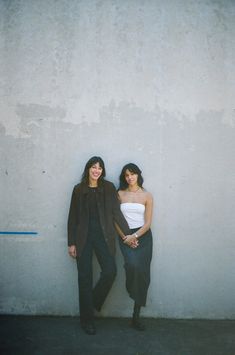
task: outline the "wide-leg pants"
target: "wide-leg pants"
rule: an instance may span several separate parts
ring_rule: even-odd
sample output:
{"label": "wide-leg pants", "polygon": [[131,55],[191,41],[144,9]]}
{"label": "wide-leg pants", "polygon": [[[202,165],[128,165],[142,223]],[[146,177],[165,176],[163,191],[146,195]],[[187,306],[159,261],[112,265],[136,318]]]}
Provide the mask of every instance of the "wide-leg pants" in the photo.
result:
{"label": "wide-leg pants", "polygon": [[[152,257],[152,234],[151,230],[149,230],[138,239],[140,245],[136,248],[132,248],[125,244],[123,242],[120,237],[119,240],[120,248],[124,258],[124,265],[126,276],[126,288],[130,296],[138,305],[142,306],[146,305],[147,292],[149,287],[150,281],[150,265]],[[139,229],[131,229],[132,233],[136,232]]]}
{"label": "wide-leg pants", "polygon": [[[111,288],[116,275],[116,266],[114,257],[111,254],[106,243],[101,229],[99,225],[94,226],[96,227],[90,228],[88,235],[87,240],[81,255],[77,260],[78,275],[79,297],[80,319],[84,321],[92,320],[94,316],[94,307],[99,312]],[[93,278],[92,261],[93,251],[94,251],[101,269],[100,278],[93,289]]]}

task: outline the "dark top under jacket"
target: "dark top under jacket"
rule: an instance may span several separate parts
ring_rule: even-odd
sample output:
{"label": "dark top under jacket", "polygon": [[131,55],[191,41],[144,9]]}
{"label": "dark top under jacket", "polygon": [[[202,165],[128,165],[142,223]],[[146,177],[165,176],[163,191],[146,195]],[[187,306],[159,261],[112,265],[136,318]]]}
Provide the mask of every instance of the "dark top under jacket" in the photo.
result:
{"label": "dark top under jacket", "polygon": [[[98,186],[96,191],[98,212],[99,214],[101,228],[106,242],[112,255],[115,253],[115,240],[117,237],[117,233],[114,224],[115,221],[123,232],[126,235],[130,234],[130,230],[126,221],[120,210],[120,205],[115,187],[111,182],[104,180]],[[75,245],[77,249],[78,256],[80,256],[84,247],[88,233],[89,221],[89,188],[85,183],[80,183],[74,187],[71,200],[68,221],[68,246]]]}

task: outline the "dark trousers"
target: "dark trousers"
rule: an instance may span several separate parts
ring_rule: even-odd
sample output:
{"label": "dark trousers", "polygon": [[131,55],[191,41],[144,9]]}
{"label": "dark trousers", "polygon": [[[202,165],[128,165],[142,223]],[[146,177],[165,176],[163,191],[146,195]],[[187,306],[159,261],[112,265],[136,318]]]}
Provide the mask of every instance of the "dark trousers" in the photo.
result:
{"label": "dark trousers", "polygon": [[[94,226],[90,228],[86,243],[82,252],[82,255],[77,259],[79,294],[79,299],[80,317],[81,321],[88,321],[93,319],[94,315],[94,307],[99,312],[111,288],[116,275],[116,266],[114,258],[111,254],[105,241],[101,228],[98,226]],[[93,290],[93,281],[92,260],[93,250],[95,253],[101,269],[100,277]]]}
{"label": "dark trousers", "polygon": [[[149,287],[150,281],[150,265],[152,257],[152,234],[150,228],[146,233],[139,238],[139,246],[134,249],[123,243],[119,237],[120,248],[123,255],[125,261],[126,283],[126,288],[128,292],[130,297],[140,306],[145,306],[146,304],[147,292]],[[136,232],[139,229],[132,229],[132,233]]]}

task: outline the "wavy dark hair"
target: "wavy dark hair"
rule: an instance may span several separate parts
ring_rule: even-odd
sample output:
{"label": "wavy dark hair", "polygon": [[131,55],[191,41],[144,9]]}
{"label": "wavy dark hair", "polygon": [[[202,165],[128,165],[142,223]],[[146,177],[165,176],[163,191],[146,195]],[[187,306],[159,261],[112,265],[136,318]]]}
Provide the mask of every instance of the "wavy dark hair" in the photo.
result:
{"label": "wavy dark hair", "polygon": [[142,174],[142,172],[136,164],[132,163],[127,163],[122,169],[119,179],[119,189],[117,190],[124,190],[128,188],[128,184],[126,180],[125,175],[126,171],[128,170],[132,173],[137,174],[138,176],[137,180],[138,186],[142,188],[143,182],[144,180],[141,174]]}
{"label": "wavy dark hair", "polygon": [[97,163],[99,163],[99,164],[102,169],[102,173],[98,180],[98,184],[103,180],[106,175],[105,166],[104,162],[102,158],[98,156],[92,156],[87,162],[84,169],[82,176],[81,182],[87,185],[89,185],[89,169],[94,165]]}

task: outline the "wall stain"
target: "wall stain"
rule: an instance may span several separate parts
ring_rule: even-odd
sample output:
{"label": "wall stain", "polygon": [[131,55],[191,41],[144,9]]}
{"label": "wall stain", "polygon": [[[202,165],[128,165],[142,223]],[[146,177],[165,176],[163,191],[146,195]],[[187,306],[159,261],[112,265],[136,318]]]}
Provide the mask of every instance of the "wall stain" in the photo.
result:
{"label": "wall stain", "polygon": [[40,121],[48,118],[61,119],[65,118],[66,114],[66,110],[64,108],[58,107],[52,107],[44,105],[36,104],[27,104],[29,105],[23,104],[17,104],[16,109],[16,115],[22,118],[34,118],[39,120]]}

